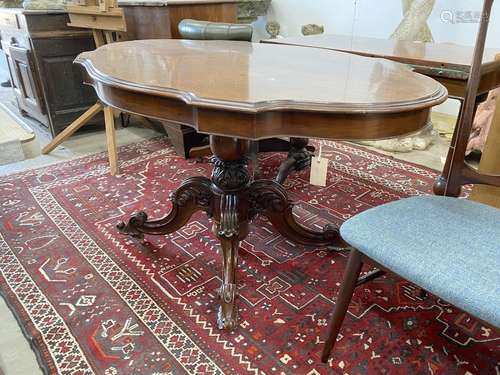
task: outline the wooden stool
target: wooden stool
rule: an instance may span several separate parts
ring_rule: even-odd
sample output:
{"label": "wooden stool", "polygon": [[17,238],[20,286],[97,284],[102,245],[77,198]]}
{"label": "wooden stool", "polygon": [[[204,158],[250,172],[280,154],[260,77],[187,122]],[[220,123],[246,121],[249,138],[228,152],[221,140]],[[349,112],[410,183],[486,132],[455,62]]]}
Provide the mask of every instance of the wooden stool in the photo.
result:
{"label": "wooden stool", "polygon": [[[108,43],[114,43],[113,32],[126,32],[126,25],[123,10],[117,7],[117,0],[86,0],[85,5],[68,5],[66,8],[70,18],[69,26],[92,29],[96,47],[97,48]],[[55,137],[48,145],[43,148],[42,154],[48,154],[54,149],[68,138],[102,110],[104,114],[105,128],[111,175],[115,175],[119,173],[113,110],[112,108],[101,103],[97,102],[71,124],[62,132]]]}

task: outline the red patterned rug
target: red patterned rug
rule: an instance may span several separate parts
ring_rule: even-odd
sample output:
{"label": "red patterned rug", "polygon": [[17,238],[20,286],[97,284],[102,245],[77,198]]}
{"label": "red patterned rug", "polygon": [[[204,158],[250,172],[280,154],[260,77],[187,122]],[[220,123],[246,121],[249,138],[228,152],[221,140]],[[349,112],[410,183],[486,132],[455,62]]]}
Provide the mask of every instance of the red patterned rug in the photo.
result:
{"label": "red patterned rug", "polygon": [[[42,366],[50,373],[71,374],[321,374],[499,374],[500,339],[495,333],[447,303],[434,297],[421,298],[416,287],[395,277],[385,277],[361,287],[355,295],[334,356],[327,365],[320,364],[319,356],[329,316],[333,308],[347,255],[321,249],[305,249],[281,238],[263,219],[255,221],[251,235],[241,245],[239,273],[239,327],[233,332],[219,331],[215,326],[216,294],[221,266],[220,250],[206,217],[200,213],[181,231],[165,237],[150,237],[150,247],[143,247],[116,232],[115,223],[142,208],[158,218],[168,210],[167,195],[186,177],[210,173],[210,165],[184,160],[176,156],[164,137],[120,148],[124,174],[115,178],[108,175],[106,154],[99,154],[44,168],[0,178],[0,273],[1,291],[38,351]],[[309,186],[307,171],[293,175],[286,186],[294,200],[300,203],[296,213],[305,225],[320,226],[328,222],[338,223],[367,208],[410,195],[428,193],[435,177],[433,171],[386,157],[345,143],[331,143],[324,149],[330,163],[328,187],[322,188]],[[261,158],[262,176],[273,176],[282,157],[270,154]]]}

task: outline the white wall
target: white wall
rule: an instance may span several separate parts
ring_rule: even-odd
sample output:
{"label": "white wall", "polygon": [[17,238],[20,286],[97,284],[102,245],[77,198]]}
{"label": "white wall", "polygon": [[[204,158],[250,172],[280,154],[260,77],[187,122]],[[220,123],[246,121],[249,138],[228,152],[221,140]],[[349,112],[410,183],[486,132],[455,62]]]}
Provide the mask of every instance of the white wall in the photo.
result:
{"label": "white wall", "polygon": [[[267,34],[264,29],[266,20],[277,20],[281,25],[281,35],[286,36],[293,36],[300,35],[302,25],[309,23],[321,24],[325,26],[325,33],[386,38],[395,30],[402,18],[401,0],[273,0],[266,19],[259,20],[256,25],[256,37],[267,38]],[[436,0],[435,8],[428,21],[436,42],[450,42],[467,45],[474,45],[478,24],[457,23],[453,24],[442,20],[442,14],[458,14],[462,11],[481,11],[483,0]],[[496,1],[494,5],[487,46],[500,48],[500,2]]]}
{"label": "white wall", "polygon": [[[255,25],[255,38],[260,39],[265,39],[269,37],[265,30],[266,20],[277,20],[281,25],[281,36],[296,36],[301,35],[301,26],[310,23],[325,25],[325,33],[383,38],[388,38],[398,25],[402,18],[402,8],[400,0],[273,0],[266,18],[259,19]],[[478,23],[446,22],[441,18],[460,14],[460,12],[469,11],[477,12],[482,9],[483,0],[436,0],[435,8],[429,19],[429,24],[436,42],[447,42],[468,45],[474,45],[478,27]],[[500,1],[495,1],[487,43],[488,47],[500,49]],[[453,114],[458,111],[458,104],[454,101],[449,101],[436,110]]]}

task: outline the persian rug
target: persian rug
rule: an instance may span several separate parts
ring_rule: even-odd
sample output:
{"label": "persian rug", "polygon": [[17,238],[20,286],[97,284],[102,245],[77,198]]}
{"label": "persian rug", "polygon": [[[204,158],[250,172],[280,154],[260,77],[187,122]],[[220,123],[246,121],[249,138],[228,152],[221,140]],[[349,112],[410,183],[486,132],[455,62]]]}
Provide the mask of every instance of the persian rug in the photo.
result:
{"label": "persian rug", "polygon": [[[221,262],[220,248],[206,216],[198,213],[182,230],[167,236],[149,237],[150,244],[144,246],[118,233],[114,226],[135,211],[145,209],[153,217],[160,217],[169,210],[168,193],[187,177],[210,174],[211,164],[184,160],[176,155],[164,137],[120,148],[123,175],[113,177],[108,174],[107,155],[103,153],[0,178],[0,289],[37,351],[42,366],[49,374],[332,374],[498,374],[500,338],[491,330],[446,302],[432,296],[422,297],[417,287],[394,276],[383,277],[358,289],[351,304],[336,350],[328,364],[320,363],[320,353],[330,315],[335,303],[347,255],[324,248],[305,248],[284,239],[261,217],[253,223],[251,234],[241,245],[239,270],[239,327],[230,333],[216,328],[217,290],[220,282]],[[394,159],[345,143],[327,143],[323,149],[330,162],[327,187],[309,186],[308,171],[293,174],[285,186],[298,205],[294,214],[305,226],[320,227],[327,223],[340,223],[355,214],[374,206],[408,196],[428,193],[436,175],[434,171]],[[262,177],[272,177],[284,155],[268,154],[259,158]]]}

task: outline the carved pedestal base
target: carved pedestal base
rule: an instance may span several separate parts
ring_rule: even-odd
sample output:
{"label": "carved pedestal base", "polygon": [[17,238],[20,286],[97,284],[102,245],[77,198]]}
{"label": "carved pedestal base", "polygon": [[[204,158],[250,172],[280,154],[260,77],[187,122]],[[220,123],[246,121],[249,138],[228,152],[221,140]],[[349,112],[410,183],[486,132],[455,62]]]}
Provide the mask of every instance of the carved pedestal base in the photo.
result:
{"label": "carved pedestal base", "polygon": [[117,228],[123,233],[142,239],[145,234],[158,235],[172,233],[185,225],[196,211],[204,211],[214,221],[213,230],[221,244],[223,257],[222,283],[218,292],[220,299],[220,306],[217,319],[219,328],[232,329],[237,325],[237,283],[236,274],[239,244],[248,234],[248,224],[258,214],[266,216],[280,234],[294,241],[306,245],[329,246],[341,247],[346,245],[340,238],[337,228],[327,226],[321,233],[304,227],[297,223],[292,213],[292,206],[283,187],[279,183],[269,180],[251,181],[245,156],[249,148],[249,142],[230,138],[211,136],[211,149],[216,158],[211,179],[203,177],[194,177],[187,180],[171,195],[172,211],[166,216],[158,220],[149,220],[144,212],[133,215],[127,224],[119,223]]}

